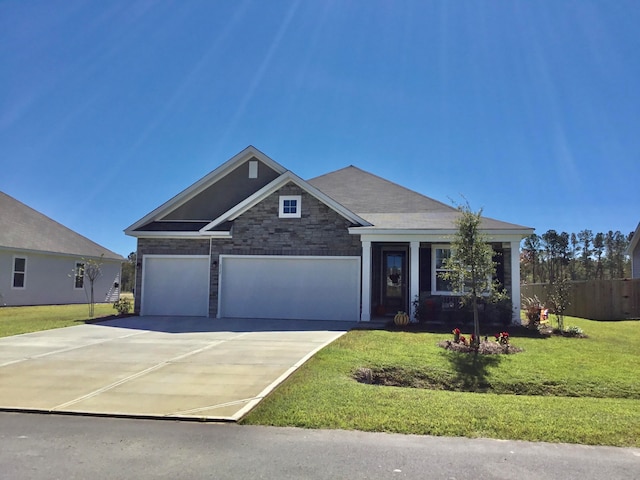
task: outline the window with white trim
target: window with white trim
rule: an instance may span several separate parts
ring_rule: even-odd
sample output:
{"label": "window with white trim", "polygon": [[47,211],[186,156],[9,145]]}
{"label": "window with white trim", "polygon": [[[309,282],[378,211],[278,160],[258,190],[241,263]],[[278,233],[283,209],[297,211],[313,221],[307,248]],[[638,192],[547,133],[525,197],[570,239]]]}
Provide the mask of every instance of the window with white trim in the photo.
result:
{"label": "window with white trim", "polygon": [[27,261],[25,257],[14,257],[13,261],[12,282],[12,288],[20,289],[24,289],[26,284],[26,261]]}
{"label": "window with white trim", "polygon": [[77,262],[75,266],[74,283],[74,288],[77,289],[82,289],[84,286],[84,271],[85,267],[84,263],[80,262]]}
{"label": "window with white trim", "polygon": [[451,257],[451,249],[446,246],[434,246],[432,249],[432,285],[435,285],[434,293],[443,293],[450,294],[454,291],[451,282],[440,277],[440,274],[451,271],[443,267],[445,260]]}
{"label": "window with white trim", "polygon": [[301,218],[301,196],[297,195],[298,196],[279,196],[279,218]]}
{"label": "window with white trim", "polygon": [[[432,285],[435,286],[433,293],[437,294],[456,295],[460,295],[460,292],[455,292],[451,281],[441,278],[440,274],[451,271],[450,269],[446,269],[444,264],[446,259],[451,258],[451,249],[449,245],[434,245],[432,249]],[[470,292],[472,287],[466,282],[464,288],[465,292]],[[491,277],[487,277],[487,283],[491,283]]]}

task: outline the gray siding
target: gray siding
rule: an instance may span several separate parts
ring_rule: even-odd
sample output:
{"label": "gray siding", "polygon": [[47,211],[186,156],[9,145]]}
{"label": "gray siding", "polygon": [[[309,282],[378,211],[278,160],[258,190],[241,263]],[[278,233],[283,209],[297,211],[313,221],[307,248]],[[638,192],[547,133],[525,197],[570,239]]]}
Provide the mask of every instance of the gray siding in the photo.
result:
{"label": "gray siding", "polygon": [[640,243],[639,241],[632,253],[632,273],[631,277],[635,279],[640,278]]}
{"label": "gray siding", "polygon": [[278,177],[278,173],[262,162],[258,161],[258,176],[254,179],[249,179],[249,161],[257,161],[253,158],[237,167],[210,187],[179,207],[167,214],[162,220],[214,220]]}
{"label": "gray siding", "polygon": [[[76,304],[89,302],[86,289],[74,289],[74,271],[76,263],[82,261],[81,257],[40,253],[26,252],[2,249],[0,253],[0,305],[4,304],[8,306],[33,305]],[[121,261],[103,260],[102,275],[94,282],[94,298],[97,303],[104,302],[105,298],[116,278],[120,273]],[[13,260],[14,256],[26,258],[26,267],[25,288],[21,289],[12,288],[13,282]],[[88,288],[88,282],[85,278],[85,283]]]}

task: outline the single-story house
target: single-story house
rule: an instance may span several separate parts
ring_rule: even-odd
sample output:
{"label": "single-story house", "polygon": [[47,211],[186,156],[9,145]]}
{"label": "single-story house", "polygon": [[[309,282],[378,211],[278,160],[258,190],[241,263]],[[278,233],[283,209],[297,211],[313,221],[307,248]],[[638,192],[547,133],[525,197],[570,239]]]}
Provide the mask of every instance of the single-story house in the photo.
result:
{"label": "single-story house", "polygon": [[89,280],[84,277],[84,264],[91,259],[102,263],[101,274],[94,282],[94,298],[96,302],[105,302],[117,300],[119,293],[119,279],[123,257],[103,247],[22,203],[7,194],[0,192],[0,306],[67,304],[88,303]]}
{"label": "single-story house", "polygon": [[634,279],[640,278],[640,223],[639,223],[631,239],[626,252],[629,256],[631,260],[631,278]]}
{"label": "single-story house", "polygon": [[[372,317],[412,311],[412,301],[420,294],[451,295],[449,285],[438,277],[443,260],[449,254],[452,235],[456,232],[457,209],[352,166],[305,181],[255,148],[250,146],[126,229],[125,234],[137,237],[137,269],[135,311],[143,315],[186,315],[215,317],[348,320],[370,321]],[[513,321],[519,322],[520,300],[519,243],[534,229],[483,217],[482,226],[498,256],[497,275],[513,298]]]}

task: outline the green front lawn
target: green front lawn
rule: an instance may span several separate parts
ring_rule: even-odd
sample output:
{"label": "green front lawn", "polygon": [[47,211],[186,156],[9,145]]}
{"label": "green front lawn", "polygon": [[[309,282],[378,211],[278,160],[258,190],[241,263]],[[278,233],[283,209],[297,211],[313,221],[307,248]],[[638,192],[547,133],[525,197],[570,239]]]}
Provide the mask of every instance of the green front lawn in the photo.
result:
{"label": "green front lawn", "polygon": [[88,319],[88,305],[84,304],[66,305],[38,306],[4,307],[0,308],[0,337],[8,336],[76,325],[100,318],[116,314],[111,303],[95,304],[95,312],[94,319]]}
{"label": "green front lawn", "polygon": [[[567,317],[564,325],[578,325],[590,336],[585,339],[557,337],[545,338],[512,337],[512,343],[525,351],[514,355],[484,356],[474,363],[472,355],[450,352],[436,346],[439,341],[452,338],[447,334],[353,330],[318,353],[244,419],[242,423],[315,428],[334,428],[405,433],[629,446],[640,446],[640,386],[638,367],[640,363],[640,322],[599,322]],[[352,379],[352,374],[360,367],[379,368],[399,367],[412,374],[422,376],[439,389],[404,388],[361,384]],[[443,390],[442,388],[468,388],[478,382],[485,393]]]}

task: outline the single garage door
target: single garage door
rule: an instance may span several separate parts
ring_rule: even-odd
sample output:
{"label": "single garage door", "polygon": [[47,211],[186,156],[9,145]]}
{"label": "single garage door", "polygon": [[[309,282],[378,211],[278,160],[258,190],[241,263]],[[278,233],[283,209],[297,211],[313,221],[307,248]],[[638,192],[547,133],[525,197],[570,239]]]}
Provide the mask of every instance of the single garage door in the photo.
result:
{"label": "single garage door", "polygon": [[307,257],[285,256],[222,256],[220,261],[219,317],[246,318],[295,319],[358,321],[360,312],[360,257]]}
{"label": "single garage door", "polygon": [[145,255],[143,262],[143,273],[141,315],[208,316],[209,294],[209,256],[179,256]]}

